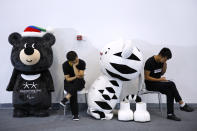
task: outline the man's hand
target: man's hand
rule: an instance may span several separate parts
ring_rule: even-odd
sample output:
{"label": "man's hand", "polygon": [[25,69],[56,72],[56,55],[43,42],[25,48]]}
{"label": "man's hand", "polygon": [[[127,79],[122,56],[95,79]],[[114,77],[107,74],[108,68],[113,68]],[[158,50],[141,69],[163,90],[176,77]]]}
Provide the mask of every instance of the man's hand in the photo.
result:
{"label": "man's hand", "polygon": [[64,78],[69,82],[75,80],[77,77],[76,76],[72,77],[68,76],[70,75],[65,75]]}
{"label": "man's hand", "polygon": [[75,63],[74,62],[73,66],[77,66],[79,63],[79,59],[77,59]]}
{"label": "man's hand", "polygon": [[79,75],[77,75],[76,78],[83,78],[83,76]]}
{"label": "man's hand", "polygon": [[169,81],[164,77],[162,77],[158,80],[163,81]]}
{"label": "man's hand", "polygon": [[156,82],[161,81],[169,81],[165,79],[167,78],[163,77],[159,78],[154,78],[150,76],[150,71],[146,70],[144,71],[145,75],[145,80],[154,81],[158,81]]}

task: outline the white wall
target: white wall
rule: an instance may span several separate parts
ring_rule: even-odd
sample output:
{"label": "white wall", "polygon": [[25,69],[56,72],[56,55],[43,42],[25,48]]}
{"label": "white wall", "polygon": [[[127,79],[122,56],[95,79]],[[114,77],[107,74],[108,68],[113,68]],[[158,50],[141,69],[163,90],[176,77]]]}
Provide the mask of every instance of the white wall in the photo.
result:
{"label": "white wall", "polygon": [[[51,68],[51,73],[53,77],[54,81],[55,91],[53,94],[53,102],[59,102],[61,98],[62,100],[63,90],[63,85],[64,77],[62,67],[62,63],[66,61],[66,53],[71,50],[72,50],[76,51],[80,59],[83,59],[86,63],[85,77],[86,83],[86,88],[88,89],[95,79],[100,75],[99,58],[99,51],[92,45],[88,39],[89,38],[84,38],[84,40],[80,41],[76,41],[76,35],[78,31],[72,28],[57,28],[55,29],[54,30],[54,34],[56,37],[56,42],[53,48],[54,58],[53,64]],[[79,100],[80,102],[84,102],[84,97],[80,96],[79,95]]]}
{"label": "white wall", "polygon": [[[80,32],[86,36],[87,40],[83,44],[92,45],[99,49],[100,49],[107,43],[113,40],[116,40],[122,37],[126,39],[135,39],[139,44],[140,48],[144,53],[146,59],[147,57],[157,53],[164,46],[170,47],[173,52],[173,59],[169,61],[167,74],[167,77],[174,79],[181,94],[187,102],[197,103],[197,97],[195,94],[197,91],[196,85],[197,85],[196,77],[197,72],[195,66],[197,64],[196,60],[197,38],[196,36],[197,32],[197,1],[193,0],[71,0],[7,0],[0,0],[0,23],[1,27],[0,36],[0,41],[1,45],[0,52],[0,59],[2,60],[0,66],[0,103],[11,103],[11,93],[5,91],[7,85],[13,68],[10,61],[11,46],[7,40],[9,34],[15,31],[22,32],[27,25],[34,25],[44,27],[51,26],[60,29],[65,29],[61,35],[57,35],[59,38],[53,48],[54,50],[54,54],[57,58],[50,69],[55,77],[54,80],[56,84],[60,82],[62,77],[54,73],[56,68],[59,69],[61,68],[59,64],[63,61],[62,55],[64,55],[67,50],[67,45],[63,43],[73,39],[66,39],[71,35],[67,32]],[[53,96],[53,101],[59,101],[60,90],[57,90]],[[154,98],[147,96],[148,102],[155,102]],[[86,54],[82,50],[82,55],[86,56]],[[92,47],[87,52],[91,52]]]}

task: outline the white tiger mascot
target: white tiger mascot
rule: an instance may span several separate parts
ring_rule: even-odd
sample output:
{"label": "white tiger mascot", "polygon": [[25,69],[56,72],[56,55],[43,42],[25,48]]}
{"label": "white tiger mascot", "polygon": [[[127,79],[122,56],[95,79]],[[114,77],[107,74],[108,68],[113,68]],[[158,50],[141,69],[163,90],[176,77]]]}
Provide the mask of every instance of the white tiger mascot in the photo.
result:
{"label": "white tiger mascot", "polygon": [[[106,119],[109,120],[113,118],[113,114],[112,112],[114,108],[118,101],[121,92],[122,86],[122,82],[124,81],[128,81],[136,77],[140,74],[143,64],[143,60],[141,52],[136,47],[132,46],[132,45],[131,41],[116,41],[110,43],[106,45],[100,53],[100,62],[103,75],[96,79],[89,89],[88,94],[88,108],[87,113],[93,117],[97,119],[101,119],[102,120]],[[126,97],[125,97],[121,103],[120,104],[120,109],[118,112],[118,119],[124,121],[134,120],[133,119],[133,113],[131,109],[130,111],[130,100],[134,100],[139,103],[143,104],[140,97],[136,95],[130,95]],[[140,121],[142,122],[149,121],[150,117],[149,113],[145,110],[146,111],[140,111],[140,113],[135,113],[138,115],[136,121]],[[144,113],[145,115],[146,118],[144,118]]]}

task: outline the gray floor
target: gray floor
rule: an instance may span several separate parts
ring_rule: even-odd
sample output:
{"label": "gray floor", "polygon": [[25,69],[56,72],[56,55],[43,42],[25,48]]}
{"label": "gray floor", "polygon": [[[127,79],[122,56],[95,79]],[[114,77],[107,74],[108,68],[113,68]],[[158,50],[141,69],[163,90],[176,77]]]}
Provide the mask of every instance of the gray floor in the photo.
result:
{"label": "gray floor", "polygon": [[[63,114],[63,110],[61,110],[51,111],[51,115],[50,117],[42,118],[31,117],[25,118],[13,118],[12,115],[12,110],[10,109],[0,109],[0,131],[46,131],[44,130],[51,131],[105,131],[197,131],[197,111],[196,107],[194,112],[190,113],[183,112],[177,109],[176,108],[176,113],[182,120],[183,121],[179,122],[168,120],[164,117],[162,118],[158,109],[151,109],[149,110],[151,115],[151,122],[143,123],[133,122],[135,121],[127,122],[122,122],[118,121],[116,116],[113,120],[108,120],[99,121],[101,120],[96,120],[90,117],[83,111],[80,112],[80,121],[72,121],[71,119],[71,115],[69,112],[65,117]],[[164,111],[166,112],[165,108]]]}

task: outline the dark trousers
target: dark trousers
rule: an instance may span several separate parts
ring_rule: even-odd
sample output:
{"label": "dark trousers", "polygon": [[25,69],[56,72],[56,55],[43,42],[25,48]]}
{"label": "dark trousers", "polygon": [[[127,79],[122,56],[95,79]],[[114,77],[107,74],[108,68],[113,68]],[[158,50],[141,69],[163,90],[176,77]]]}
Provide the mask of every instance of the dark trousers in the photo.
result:
{"label": "dark trousers", "polygon": [[78,91],[82,90],[85,86],[85,82],[84,79],[75,79],[74,81],[70,82],[64,81],[64,88],[67,92],[71,94],[70,103],[70,104],[72,115],[78,115],[78,102],[77,91]]}
{"label": "dark trousers", "polygon": [[170,81],[166,82],[155,82],[145,81],[146,87],[147,90],[152,91],[157,91],[161,93],[166,95],[167,97],[167,114],[173,114],[174,112],[174,98],[176,102],[178,102],[182,100],[181,96],[180,96],[178,91],[174,82]]}

